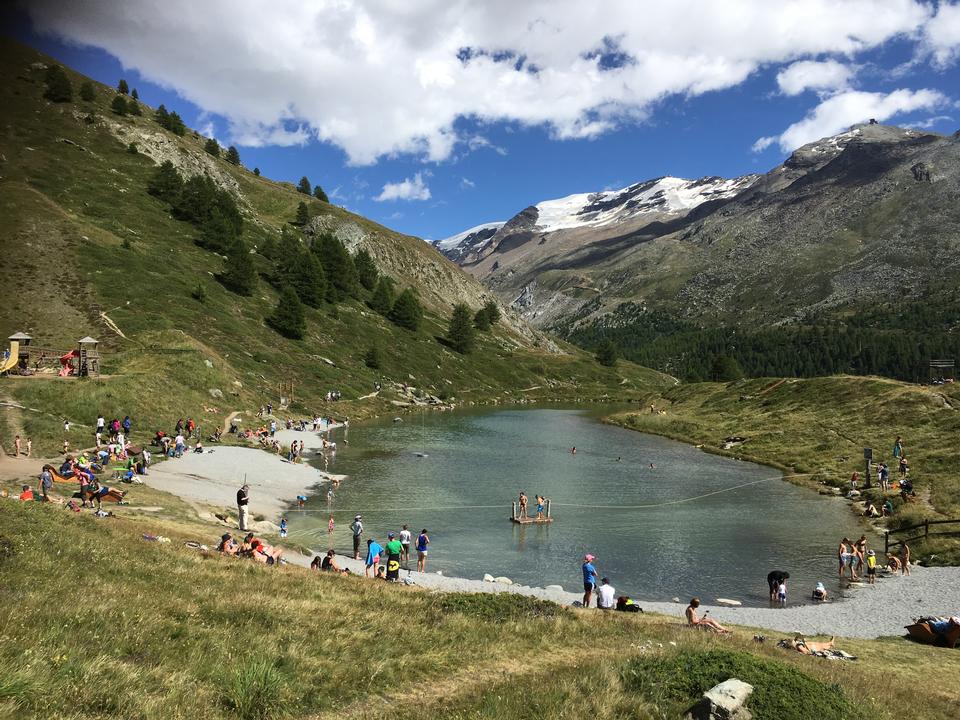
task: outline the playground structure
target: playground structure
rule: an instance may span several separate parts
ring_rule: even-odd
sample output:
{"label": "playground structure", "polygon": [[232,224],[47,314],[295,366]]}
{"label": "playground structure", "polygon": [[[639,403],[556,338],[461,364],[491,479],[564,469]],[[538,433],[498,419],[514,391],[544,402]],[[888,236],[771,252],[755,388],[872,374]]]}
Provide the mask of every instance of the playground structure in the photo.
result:
{"label": "playground structure", "polygon": [[67,351],[41,347],[33,344],[33,338],[25,333],[19,332],[8,338],[10,345],[9,350],[4,352],[0,364],[0,374],[30,376],[43,372],[44,368],[59,368],[57,372],[59,377],[97,377],[100,373],[100,356],[97,339],[87,336],[77,341],[77,347]]}
{"label": "playground structure", "polygon": [[951,359],[931,359],[929,363],[931,382],[935,384],[942,384],[945,382],[953,382],[955,375],[955,361]]}

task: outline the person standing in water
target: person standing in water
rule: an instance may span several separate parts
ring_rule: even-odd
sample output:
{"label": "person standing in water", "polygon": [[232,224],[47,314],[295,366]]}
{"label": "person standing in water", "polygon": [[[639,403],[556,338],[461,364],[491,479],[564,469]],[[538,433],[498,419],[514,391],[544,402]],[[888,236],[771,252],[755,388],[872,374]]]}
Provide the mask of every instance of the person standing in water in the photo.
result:
{"label": "person standing in water", "polygon": [[409,562],[410,556],[410,548],[412,536],[407,524],[404,524],[399,534],[399,541],[401,545],[401,560],[406,566]]}
{"label": "person standing in water", "polygon": [[595,556],[591,554],[585,554],[582,566],[583,584],[584,592],[582,604],[586,608],[590,606],[592,595],[596,587],[598,574],[593,562]]}
{"label": "person standing in water", "polygon": [[353,538],[353,551],[355,560],[360,560],[360,541],[363,531],[362,516],[358,514],[355,517],[354,521],[350,526]]}
{"label": "person standing in water", "polygon": [[425,572],[425,567],[428,551],[428,547],[431,542],[426,528],[423,528],[417,539],[417,550],[418,554],[417,571],[422,573]]}

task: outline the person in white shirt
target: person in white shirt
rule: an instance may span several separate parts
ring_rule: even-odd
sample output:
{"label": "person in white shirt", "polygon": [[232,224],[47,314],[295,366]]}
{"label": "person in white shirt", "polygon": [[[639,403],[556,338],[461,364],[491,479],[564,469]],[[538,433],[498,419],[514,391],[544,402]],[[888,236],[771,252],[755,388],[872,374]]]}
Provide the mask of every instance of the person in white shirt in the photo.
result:
{"label": "person in white shirt", "polygon": [[602,610],[614,610],[616,603],[616,592],[614,587],[609,584],[609,579],[604,577],[598,590],[597,597],[597,607]]}
{"label": "person in white shirt", "polygon": [[406,524],[404,524],[399,534],[399,541],[401,544],[402,549],[401,556],[401,560],[405,563],[409,563],[409,554],[412,535]]}

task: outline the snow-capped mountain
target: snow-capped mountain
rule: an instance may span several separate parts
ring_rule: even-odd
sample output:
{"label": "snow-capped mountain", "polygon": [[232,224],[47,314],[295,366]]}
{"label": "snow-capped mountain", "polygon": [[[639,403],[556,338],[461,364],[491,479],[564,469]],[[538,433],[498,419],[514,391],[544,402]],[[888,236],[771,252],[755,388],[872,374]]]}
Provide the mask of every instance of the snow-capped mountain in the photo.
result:
{"label": "snow-capped mountain", "polygon": [[435,243],[436,247],[456,262],[469,263],[484,256],[497,246],[498,236],[505,235],[507,230],[522,230],[544,234],[573,228],[605,226],[640,219],[659,219],[663,216],[677,217],[708,201],[730,198],[749,187],[759,176],[751,175],[732,179],[709,177],[693,180],[671,177],[663,177],[634,184],[618,190],[575,194],[562,198],[544,201],[524,210],[508,222],[485,223]]}

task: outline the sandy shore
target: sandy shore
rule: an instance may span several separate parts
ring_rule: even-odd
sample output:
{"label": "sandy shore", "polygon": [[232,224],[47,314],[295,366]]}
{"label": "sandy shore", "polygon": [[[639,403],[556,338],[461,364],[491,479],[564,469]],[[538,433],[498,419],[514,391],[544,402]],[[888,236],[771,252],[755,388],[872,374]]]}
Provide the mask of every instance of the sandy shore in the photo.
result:
{"label": "sandy shore", "polygon": [[[340,476],[320,471],[305,462],[294,464],[279,456],[255,447],[245,447],[208,445],[204,453],[198,454],[190,452],[179,458],[157,463],[143,479],[146,484],[195,502],[229,509],[232,516],[236,514],[236,492],[245,481],[250,487],[250,506],[252,515],[264,515],[268,520],[276,522],[284,511],[296,502],[297,495],[308,495],[316,491],[320,485]],[[312,452],[322,444],[320,435],[311,431],[300,432],[283,430],[276,433],[276,438],[286,446],[295,439],[303,441],[306,449]]]}

